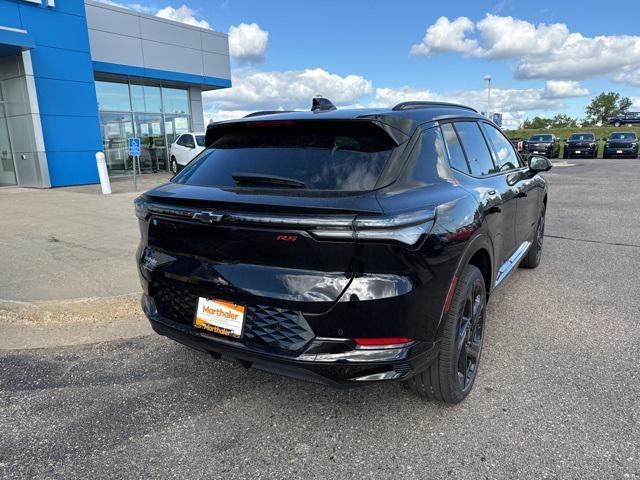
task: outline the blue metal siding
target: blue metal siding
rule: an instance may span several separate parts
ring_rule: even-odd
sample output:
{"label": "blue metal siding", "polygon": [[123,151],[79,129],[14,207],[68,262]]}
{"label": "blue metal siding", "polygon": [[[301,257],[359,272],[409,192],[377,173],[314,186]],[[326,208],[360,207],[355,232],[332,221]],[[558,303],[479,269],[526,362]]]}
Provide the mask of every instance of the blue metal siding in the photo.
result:
{"label": "blue metal siding", "polygon": [[162,70],[126,65],[93,61],[93,67],[96,72],[108,73],[121,75],[129,77],[136,77],[156,79],[185,84],[187,86],[192,86],[196,85],[201,86],[226,88],[231,86],[231,80],[227,79]]}
{"label": "blue metal siding", "polygon": [[[33,36],[36,45],[31,54],[50,178],[52,187],[59,186],[94,183],[99,181],[94,153],[102,149],[98,111],[86,20],[83,0],[57,0],[54,8],[17,1],[21,22],[21,28],[25,29]],[[1,4],[8,0],[0,0]],[[16,0],[8,1],[15,4]]]}

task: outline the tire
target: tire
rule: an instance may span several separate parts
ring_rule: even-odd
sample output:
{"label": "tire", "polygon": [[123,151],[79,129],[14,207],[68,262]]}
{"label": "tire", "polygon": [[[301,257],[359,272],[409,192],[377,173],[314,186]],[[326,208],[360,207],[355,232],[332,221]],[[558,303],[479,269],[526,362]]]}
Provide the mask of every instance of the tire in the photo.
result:
{"label": "tire", "polygon": [[538,222],[534,239],[526,255],[519,266],[525,268],[535,268],[539,265],[541,260],[544,235],[545,219],[546,207],[543,205]]}
{"label": "tire", "polygon": [[171,172],[175,174],[176,173],[178,172],[178,165],[175,157],[172,156],[171,159],[170,164],[170,168]]}
{"label": "tire", "polygon": [[615,122],[614,125],[616,127],[620,127],[621,125],[621,123],[619,122]]}
{"label": "tire", "polygon": [[[449,404],[456,404],[465,399],[470,392],[476,379],[482,350],[485,328],[486,294],[484,277],[478,268],[473,265],[467,265],[460,276],[448,312],[445,317],[445,324],[437,358],[426,370],[407,380],[409,387],[418,395],[424,398],[440,401]],[[460,370],[464,370],[465,374],[461,375]]]}

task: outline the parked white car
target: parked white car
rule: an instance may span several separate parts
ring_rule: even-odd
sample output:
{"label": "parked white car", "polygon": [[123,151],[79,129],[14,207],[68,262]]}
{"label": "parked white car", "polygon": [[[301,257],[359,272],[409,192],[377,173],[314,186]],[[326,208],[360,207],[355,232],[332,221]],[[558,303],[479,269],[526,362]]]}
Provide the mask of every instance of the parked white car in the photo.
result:
{"label": "parked white car", "polygon": [[189,132],[179,136],[170,148],[170,168],[172,172],[176,173],[180,170],[201,152],[205,149],[205,134],[198,132]]}

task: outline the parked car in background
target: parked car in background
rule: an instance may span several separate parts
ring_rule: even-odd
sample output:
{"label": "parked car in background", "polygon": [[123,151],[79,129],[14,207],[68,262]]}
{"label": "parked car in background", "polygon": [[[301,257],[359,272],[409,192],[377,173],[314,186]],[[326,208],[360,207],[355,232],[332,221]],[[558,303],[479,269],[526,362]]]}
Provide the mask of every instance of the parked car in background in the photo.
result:
{"label": "parked car in background", "polygon": [[557,136],[553,134],[537,134],[529,137],[527,148],[529,154],[536,155],[543,155],[549,158],[555,158],[559,157],[560,151],[560,142]]}
{"label": "parked car in background", "polygon": [[608,123],[613,125],[617,127],[624,125],[636,125],[640,124],[640,112],[625,112],[612,117],[608,118]]}
{"label": "parked car in background", "polygon": [[511,138],[510,140],[512,144],[520,154],[524,153],[527,149],[527,146],[528,142],[523,138],[520,137],[516,138]]}
{"label": "parked car in background", "polygon": [[170,168],[172,172],[177,173],[194,158],[205,149],[205,134],[200,132],[191,132],[180,135],[172,144],[170,150]]}
{"label": "parked car in background", "polygon": [[603,158],[622,157],[638,158],[638,138],[636,132],[615,132],[610,134],[608,138],[604,139],[605,143]]}
{"label": "parked car in background", "polygon": [[206,136],[207,149],[166,184],[146,192],[134,201],[142,238],[136,256],[143,289],[142,306],[155,332],[220,358],[235,359],[243,365],[342,388],[376,382],[405,381],[420,396],[449,403],[461,402],[470,392],[478,371],[485,330],[486,303],[492,293],[517,267],[535,268],[541,261],[548,185],[539,174],[552,168],[550,160],[534,155],[526,167],[502,130],[471,108],[436,102],[404,102],[391,109],[336,110],[325,98],[315,99],[312,111],[260,115],[208,125]]}
{"label": "parked car in background", "polygon": [[564,149],[563,158],[567,159],[569,158],[578,157],[597,158],[598,146],[596,136],[592,133],[572,133],[566,141]]}

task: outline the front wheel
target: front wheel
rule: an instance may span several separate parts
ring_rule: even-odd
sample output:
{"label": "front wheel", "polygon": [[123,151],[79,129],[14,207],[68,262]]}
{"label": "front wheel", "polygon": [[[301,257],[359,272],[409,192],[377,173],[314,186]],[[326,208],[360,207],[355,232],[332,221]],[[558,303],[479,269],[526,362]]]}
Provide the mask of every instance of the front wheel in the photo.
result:
{"label": "front wheel", "polygon": [[546,207],[543,205],[538,222],[534,239],[532,244],[529,249],[520,266],[526,268],[536,268],[539,264],[541,259],[543,242],[544,238],[545,216]]}
{"label": "front wheel", "polygon": [[178,172],[178,165],[176,160],[174,156],[173,158],[172,156],[170,164],[170,168],[171,172],[175,174],[176,173]]}
{"label": "front wheel", "polygon": [[620,127],[621,125],[621,123],[619,122],[615,122],[614,125],[616,127]]}
{"label": "front wheel", "polygon": [[483,343],[485,326],[486,294],[484,277],[478,268],[473,265],[467,265],[460,276],[448,311],[444,319],[445,324],[437,358],[427,369],[407,381],[411,389],[421,397],[437,400],[450,404],[460,403],[470,393],[477,375]]}

